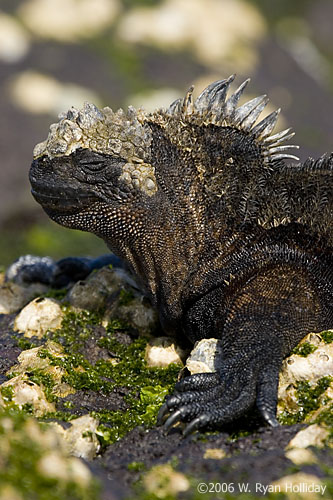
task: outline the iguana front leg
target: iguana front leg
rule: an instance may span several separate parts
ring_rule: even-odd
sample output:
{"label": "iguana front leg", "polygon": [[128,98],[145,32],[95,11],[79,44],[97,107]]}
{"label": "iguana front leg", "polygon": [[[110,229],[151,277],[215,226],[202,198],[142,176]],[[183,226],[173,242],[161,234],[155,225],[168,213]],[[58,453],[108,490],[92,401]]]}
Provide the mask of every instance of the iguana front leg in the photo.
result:
{"label": "iguana front leg", "polygon": [[[282,362],[281,347],[277,339],[263,337],[263,342],[259,344],[257,342],[249,343],[238,351],[236,355],[225,359],[222,369],[217,373],[211,374],[203,373],[190,376],[177,383],[175,387],[176,391],[166,402],[161,409],[158,421],[162,423],[164,415],[171,413],[165,423],[167,430],[179,421],[189,422],[184,433],[186,435],[200,428],[214,428],[230,422],[242,416],[256,403],[261,415],[269,425],[274,426],[278,425],[276,418],[277,392],[279,370]],[[262,331],[262,324],[252,323],[253,333],[258,333]]]}
{"label": "iguana front leg", "polygon": [[[176,392],[169,398],[161,409],[158,420],[162,422],[166,414],[171,413],[165,424],[168,429],[179,421],[188,422],[185,435],[201,427],[216,428],[239,418],[255,404],[263,418],[270,426],[278,425],[276,418],[277,394],[279,372],[283,358],[310,331],[320,331],[332,318],[327,317],[327,307],[309,272],[290,266],[277,266],[248,281],[230,302],[229,308],[220,335],[222,342],[222,367],[217,373],[207,374],[197,374],[186,378],[176,384]],[[206,305],[215,301],[207,296]],[[192,316],[198,319],[198,311],[194,311]],[[191,322],[191,312],[188,321]]]}

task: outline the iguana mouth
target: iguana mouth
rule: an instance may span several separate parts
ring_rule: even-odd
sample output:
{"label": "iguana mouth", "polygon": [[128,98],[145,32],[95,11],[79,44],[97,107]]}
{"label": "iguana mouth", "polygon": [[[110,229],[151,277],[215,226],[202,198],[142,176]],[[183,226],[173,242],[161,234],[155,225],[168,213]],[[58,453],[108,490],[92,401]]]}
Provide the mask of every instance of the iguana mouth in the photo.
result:
{"label": "iguana mouth", "polygon": [[49,213],[51,211],[56,211],[58,214],[63,213],[74,214],[80,212],[84,206],[86,206],[93,201],[92,197],[86,196],[82,196],[66,191],[62,191],[57,194],[49,193],[33,188],[31,192],[36,201],[41,204],[44,209]]}
{"label": "iguana mouth", "polygon": [[94,201],[96,201],[92,194],[84,194],[73,186],[54,185],[54,183],[50,182],[46,179],[40,179],[34,176],[33,171],[30,175],[31,188],[32,186],[31,192],[36,201],[41,204],[41,205],[48,214],[55,212],[58,214],[74,214],[80,212],[84,208],[90,205]]}
{"label": "iguana mouth", "polygon": [[35,160],[32,164],[29,174],[29,178],[31,185],[31,193],[38,203],[40,203],[47,213],[54,212],[66,214],[73,214],[77,213],[88,206],[92,201],[96,201],[93,193],[89,192],[84,192],[80,187],[80,182],[73,178],[70,185],[63,183],[60,176],[55,176],[52,168],[45,168],[45,165],[40,165],[40,160]]}

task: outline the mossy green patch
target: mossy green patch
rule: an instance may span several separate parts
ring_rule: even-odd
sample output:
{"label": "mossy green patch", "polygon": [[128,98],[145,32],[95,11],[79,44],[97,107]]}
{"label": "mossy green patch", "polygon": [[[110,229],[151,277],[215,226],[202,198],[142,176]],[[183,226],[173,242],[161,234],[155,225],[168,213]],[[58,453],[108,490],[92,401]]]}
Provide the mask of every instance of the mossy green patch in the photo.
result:
{"label": "mossy green patch", "polygon": [[[62,380],[77,390],[93,391],[107,395],[113,392],[117,387],[126,388],[124,399],[129,409],[125,411],[120,410],[114,411],[105,410],[92,412],[93,416],[99,419],[101,423],[98,434],[103,445],[105,446],[119,439],[135,427],[139,425],[151,426],[155,425],[158,410],[164,398],[172,389],[176,380],[179,368],[176,364],[166,368],[151,368],[147,366],[144,358],[147,339],[140,337],[129,343],[121,343],[121,333],[127,333],[126,324],[116,319],[112,320],[105,329],[105,333],[96,342],[97,346],[111,353],[111,359],[100,359],[94,364],[88,361],[82,353],[82,347],[87,340],[94,337],[94,328],[100,324],[101,320],[98,314],[85,311],[76,313],[67,306],[63,306],[65,314],[60,328],[54,332],[48,332],[48,338],[60,343],[64,349],[64,356],[54,356],[46,349],[41,350],[39,356],[48,358],[51,365],[63,367],[66,373]],[[52,397],[52,387],[51,380],[45,380],[41,374],[35,374],[44,387],[49,387],[48,397]],[[62,418],[66,413],[64,409],[61,413]]]}
{"label": "mossy green patch", "polygon": [[324,331],[320,334],[323,339],[325,343],[332,343],[333,341],[333,330],[327,330],[329,331]]}
{"label": "mossy green patch", "polygon": [[239,440],[241,438],[249,436],[252,434],[252,431],[248,429],[241,429],[243,428],[236,430],[232,430],[228,438],[227,437],[227,442],[235,442]]}
{"label": "mossy green patch", "polygon": [[103,412],[94,412],[93,416],[99,418],[101,422],[108,423],[110,427],[107,432],[107,438],[104,431],[104,445],[106,440],[111,443],[121,438],[130,430],[139,425],[151,426],[155,425],[158,410],[164,398],[173,388],[179,369],[177,365],[171,365],[167,368],[151,368],[146,365],[144,357],[147,340],[140,337],[129,345],[123,345],[113,337],[112,331],[108,327],[106,336],[99,343],[114,353],[119,360],[116,366],[104,361],[98,361],[95,366],[99,373],[111,378],[117,386],[130,388],[130,392],[124,398],[130,407],[127,411]]}
{"label": "mossy green patch", "polygon": [[54,289],[51,288],[48,292],[43,295],[43,297],[48,298],[52,298],[59,301],[63,300],[66,296],[68,292],[68,288]]}
{"label": "mossy green patch", "polygon": [[100,324],[101,318],[99,314],[95,312],[86,311],[82,311],[78,313],[74,312],[66,303],[62,308],[64,313],[61,328],[53,332],[48,335],[51,339],[62,344],[67,351],[77,353],[83,342],[91,336],[93,327]]}
{"label": "mossy green patch", "polygon": [[[55,474],[46,474],[41,466],[41,462],[44,456],[55,451],[54,446],[49,449],[49,439],[44,437],[48,431],[46,426],[29,417],[22,412],[12,408],[5,410],[0,410],[0,495],[2,499],[2,492],[10,491],[12,496],[6,496],[6,498],[23,498],[27,500],[37,499],[42,500],[97,500],[100,496],[100,489],[95,481],[91,481],[87,484],[81,485],[75,477],[61,478]],[[59,449],[59,455],[64,460],[68,460]]]}
{"label": "mossy green patch", "polygon": [[49,374],[40,369],[36,369],[29,373],[29,380],[30,380],[43,388],[44,393],[48,402],[55,402],[58,398],[53,394],[53,390],[55,383],[53,377]]}
{"label": "mossy green patch", "polygon": [[311,386],[309,382],[303,381],[298,382],[296,386],[297,400],[299,411],[295,413],[291,413],[286,411],[279,417],[280,422],[286,425],[290,425],[303,422],[306,416],[313,411],[318,409],[320,404],[320,397],[330,385],[332,378],[328,376],[320,379],[315,386]]}
{"label": "mossy green patch", "polygon": [[12,386],[6,386],[0,388],[1,395],[4,401],[7,402],[11,402],[13,398],[14,392],[14,391]]}
{"label": "mossy green patch", "polygon": [[144,471],[146,468],[145,464],[142,462],[134,461],[134,462],[129,463],[127,467],[129,471],[140,472]]}
{"label": "mossy green patch", "polygon": [[36,347],[36,345],[32,342],[27,340],[23,335],[21,336],[20,337],[18,333],[16,337],[17,342],[17,346],[23,351],[23,350],[27,350]]}
{"label": "mossy green patch", "polygon": [[295,348],[293,350],[291,354],[295,354],[304,357],[306,357],[317,349],[317,346],[307,342],[303,342],[305,343],[299,345]]}
{"label": "mossy green patch", "polygon": [[132,291],[123,289],[120,292],[119,296],[119,300],[118,305],[120,306],[124,306],[129,305],[132,301],[134,297],[134,295]]}

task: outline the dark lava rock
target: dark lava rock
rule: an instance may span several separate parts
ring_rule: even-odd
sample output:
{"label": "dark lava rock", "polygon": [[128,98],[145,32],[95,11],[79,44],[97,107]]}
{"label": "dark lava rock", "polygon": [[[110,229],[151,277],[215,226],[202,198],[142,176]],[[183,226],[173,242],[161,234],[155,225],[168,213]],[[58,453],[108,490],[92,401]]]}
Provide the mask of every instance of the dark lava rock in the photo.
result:
{"label": "dark lava rock", "polygon": [[[104,411],[102,410],[115,411],[117,410],[124,411],[129,407],[124,401],[124,397],[129,391],[129,389],[117,387],[111,394],[105,394],[91,390],[79,390],[75,393],[71,394],[64,398],[61,398],[57,404],[57,409],[60,411],[64,410],[75,415],[80,416],[84,415],[92,411]],[[71,403],[71,407],[68,409],[68,403]]]}
{"label": "dark lava rock", "polygon": [[17,358],[21,351],[17,345],[17,341],[13,335],[13,325],[15,314],[10,314],[6,315],[0,315],[0,384],[4,382],[8,378],[4,375],[9,369],[12,366],[17,362]]}
{"label": "dark lava rock", "polygon": [[[233,440],[228,433],[201,434],[199,433],[183,439],[179,432],[175,430],[166,435],[160,427],[147,431],[142,428],[136,428],[121,440],[108,448],[102,457],[96,460],[105,468],[110,483],[116,485],[120,484],[127,488],[131,488],[133,484],[140,478],[141,472],[133,470],[130,465],[134,463],[144,464],[144,471],[156,465],[171,462],[176,470],[192,477],[194,481],[207,483],[214,482],[233,484],[234,488],[233,494],[237,496],[240,492],[243,484],[247,484],[252,493],[260,496],[260,492],[256,493],[256,484],[269,485],[283,476],[291,473],[291,467],[295,472],[295,466],[285,455],[284,448],[293,437],[303,426],[297,425],[272,428],[261,428],[253,434]],[[297,466],[298,470],[327,479],[327,471],[333,461],[333,453],[329,450],[314,450],[320,462],[324,465],[323,470],[319,464]],[[220,459],[204,458],[205,451],[212,448],[221,449],[226,453],[226,458]],[[192,487],[188,493],[183,493],[182,499],[190,498],[193,493]],[[129,498],[136,498],[134,494]]]}

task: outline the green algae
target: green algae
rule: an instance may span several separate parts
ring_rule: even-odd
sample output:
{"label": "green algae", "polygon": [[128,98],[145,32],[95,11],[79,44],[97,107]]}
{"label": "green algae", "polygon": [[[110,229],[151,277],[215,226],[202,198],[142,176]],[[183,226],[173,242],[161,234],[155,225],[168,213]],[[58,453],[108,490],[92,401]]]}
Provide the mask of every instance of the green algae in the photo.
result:
{"label": "green algae", "polygon": [[46,373],[41,369],[36,369],[29,373],[29,380],[35,383],[40,386],[43,390],[46,397],[47,401],[51,402],[55,402],[59,399],[53,394],[54,385],[55,387],[55,382],[51,374]]}
{"label": "green algae", "polygon": [[36,347],[36,345],[32,342],[27,340],[23,335],[19,337],[18,334],[16,337],[17,345],[22,351],[25,350],[27,350]]}
{"label": "green algae", "polygon": [[323,338],[324,342],[328,344],[333,342],[333,330],[327,330],[329,331],[324,331],[320,333],[321,337]]}
{"label": "green algae", "polygon": [[127,469],[130,471],[137,472],[141,472],[147,469],[146,468],[146,467],[144,463],[145,462],[135,461],[128,464]]}
{"label": "green algae", "polygon": [[[68,306],[64,306],[65,316],[60,330],[46,334],[48,338],[61,343],[64,348],[64,357],[56,357],[50,354],[46,347],[38,354],[42,357],[47,357],[52,365],[63,367],[67,373],[62,380],[81,390],[91,390],[108,394],[118,387],[126,387],[128,391],[123,400],[129,405],[127,410],[108,411],[106,407],[103,411],[95,411],[90,414],[101,421],[97,433],[103,449],[124,436],[133,428],[139,426],[151,427],[155,425],[157,412],[164,396],[172,390],[179,370],[178,365],[167,368],[148,368],[144,359],[147,340],[140,336],[130,343],[122,342],[122,335],[128,338],[130,331],[124,322],[113,318],[95,342],[98,346],[107,350],[113,359],[100,359],[94,364],[89,362],[81,351],[85,341],[93,337],[95,327],[101,328],[101,315],[87,311],[75,312]],[[325,376],[314,388],[307,383],[300,383],[297,387],[299,402],[302,407],[298,415],[292,415],[295,423],[304,419],[307,414],[318,407],[318,400],[328,386],[330,379]],[[70,420],[77,417],[70,412],[72,404],[63,404],[64,411],[49,414],[43,418],[55,418],[61,420]],[[184,498],[198,499],[202,500],[212,498],[212,493],[200,494],[196,492],[197,479],[194,484],[190,478],[191,488],[183,494]],[[52,379],[46,380],[40,372],[30,374],[35,382],[45,385],[52,391]],[[135,497],[139,500],[156,500],[158,497],[141,489]],[[129,472],[144,472],[146,466],[142,463],[128,465]],[[237,498],[245,500],[257,499],[256,495],[240,493]],[[326,416],[321,413],[321,420],[327,422],[332,416],[327,409]],[[214,498],[235,498],[227,493],[220,496],[215,494]],[[283,496],[268,494],[266,498],[287,498]],[[169,500],[177,497],[167,496]],[[67,499],[64,492],[63,498]]]}
{"label": "green algae", "polygon": [[[131,430],[138,426],[153,427],[156,423],[156,417],[160,406],[166,394],[168,394],[169,390],[160,386],[155,387],[153,392],[151,386],[142,387],[139,400],[134,393],[130,393],[126,398],[130,408],[126,411],[95,411],[90,414],[100,420],[101,424],[98,429],[98,433],[101,442],[104,447],[118,440],[127,434]],[[151,393],[148,398],[146,394]]]}
{"label": "green algae", "polygon": [[77,352],[82,345],[82,343],[90,337],[93,331],[93,327],[99,325],[101,321],[101,315],[95,312],[84,310],[77,313],[72,310],[69,305],[65,304],[62,307],[64,314],[61,326],[58,330],[48,333],[48,337],[59,343],[70,352]]}
{"label": "green algae", "polygon": [[[159,408],[167,394],[173,389],[180,367],[172,364],[169,368],[150,368],[145,364],[145,351],[148,339],[140,336],[128,344],[128,327],[122,320],[112,319],[105,328],[101,326],[101,314],[85,311],[76,312],[66,304],[62,307],[64,314],[61,327],[57,330],[46,334],[43,339],[59,343],[63,348],[64,356],[56,356],[49,351],[46,344],[39,350],[38,357],[47,359],[50,366],[60,367],[65,371],[61,381],[68,384],[76,390],[91,391],[107,395],[119,389],[125,393],[124,401],[129,409],[113,411],[106,409],[91,412],[101,423],[97,433],[103,447],[121,438],[136,426],[143,425],[147,427],[154,427]],[[43,368],[34,368],[27,373],[29,379],[42,387],[49,402],[60,403],[61,398],[53,394],[55,382],[51,374],[45,372]],[[99,359],[93,364],[84,355],[85,343],[94,339],[94,332],[97,327],[100,333],[95,340],[97,347],[110,354],[106,359]],[[46,414],[42,419],[54,419],[69,421],[77,416],[73,413],[73,403],[65,400],[60,411]],[[21,347],[29,349],[36,346],[22,338],[17,341]],[[126,303],[132,299],[131,294],[125,293],[122,298]]]}
{"label": "green algae", "polygon": [[121,289],[119,296],[119,300],[118,305],[121,306],[125,306],[130,304],[134,298],[134,295],[132,291],[130,290]]}
{"label": "green algae", "polygon": [[6,386],[0,388],[1,395],[3,399],[6,403],[9,402],[9,403],[12,402],[14,391],[12,386]]}
{"label": "green algae", "polygon": [[103,423],[110,425],[107,430],[103,426],[103,445],[109,444],[121,438],[136,426],[141,425],[148,427],[154,426],[159,408],[165,397],[173,388],[179,369],[178,365],[171,365],[167,368],[153,368],[147,367],[144,357],[147,340],[140,337],[128,345],[123,345],[112,336],[112,329],[108,328],[105,337],[98,342],[116,354],[118,361],[115,366],[109,362],[101,360],[96,363],[95,368],[100,376],[111,377],[116,386],[130,389],[128,394],[123,397],[129,407],[127,411],[115,411],[93,412],[93,416],[97,418]]}
{"label": "green algae", "polygon": [[[48,332],[47,337],[61,344],[65,351],[64,357],[56,357],[50,354],[46,348],[40,351],[39,356],[48,358],[51,365],[63,367],[66,373],[61,380],[77,390],[90,391],[107,395],[118,389],[126,388],[124,399],[128,409],[111,411],[107,408],[90,413],[101,422],[98,433],[101,442],[104,447],[118,440],[135,427],[142,425],[149,427],[155,426],[157,412],[165,397],[172,390],[180,367],[172,365],[168,368],[147,368],[144,358],[147,339],[140,336],[130,343],[122,342],[122,334],[128,335],[130,331],[124,320],[112,319],[104,329],[104,333],[96,340],[96,345],[108,351],[112,359],[100,359],[94,364],[88,361],[81,351],[86,341],[94,337],[94,329],[101,326],[101,314],[87,311],[75,312],[68,304],[63,305],[64,316],[61,328],[53,332]],[[300,410],[295,414],[285,412],[279,417],[282,424],[292,424],[302,422],[307,415],[319,407],[319,398],[329,385],[329,377],[323,377],[313,389],[309,383],[299,382],[296,387],[299,406]],[[35,370],[29,375],[29,379],[42,386],[50,403],[60,400],[52,394],[53,384],[52,376]],[[47,416],[70,421],[73,417],[71,412],[73,405],[66,401],[61,411]],[[317,348],[311,344],[305,343],[297,348],[297,354],[305,356]],[[320,421],[332,426],[330,411],[325,411],[320,414]],[[133,294],[124,290],[120,298],[126,305],[132,301]],[[243,435],[250,435],[250,430],[236,431],[232,437],[234,441]],[[332,331],[321,334],[326,342],[330,340]]]}
{"label": "green algae", "polygon": [[[286,411],[282,413],[279,417],[280,422],[285,425],[290,425],[303,422],[308,415],[319,408],[320,404],[320,398],[322,395],[330,385],[332,380],[332,377],[327,376],[320,379],[314,387],[308,381],[301,381],[297,382],[296,386],[297,402],[299,407],[299,411],[295,413],[291,413]],[[318,422],[325,422],[325,416],[322,412],[318,418]]]}
{"label": "green algae", "polygon": [[[100,496],[100,488],[95,479],[88,484],[80,485],[77,481],[62,479],[44,474],[40,466],[42,457],[49,452],[47,441],[43,443],[43,436],[46,431],[46,426],[27,416],[21,411],[12,408],[0,411],[0,449],[0,459],[1,463],[0,474],[0,495],[9,490],[14,496],[28,500],[78,500],[97,500]],[[35,430],[31,433],[31,424]]]}
{"label": "green algae", "polygon": [[[152,368],[147,366],[145,360],[146,338],[139,337],[128,344],[121,342],[122,334],[128,334],[127,325],[122,321],[115,319],[109,322],[102,335],[96,341],[96,345],[107,350],[112,355],[111,359],[100,359],[94,364],[88,361],[81,351],[85,341],[94,338],[94,329],[101,326],[101,318],[99,314],[86,311],[75,312],[67,305],[62,307],[65,313],[61,328],[53,332],[48,332],[47,338],[60,343],[64,349],[64,356],[60,357],[52,355],[46,348],[39,351],[39,357],[48,358],[50,365],[62,367],[66,373],[61,380],[77,390],[92,391],[97,393],[110,394],[117,388],[126,388],[127,393],[123,398],[129,409],[111,411],[107,409],[90,413],[102,423],[97,432],[103,447],[121,438],[136,426],[143,425],[147,427],[155,426],[158,410],[166,395],[172,390],[179,371],[179,366],[173,365],[167,368]],[[52,376],[47,376],[41,372],[33,371],[30,379],[42,385],[46,390],[47,398],[52,401],[59,400],[52,393],[53,383]],[[70,412],[71,408],[64,406],[62,411],[46,416],[69,421],[73,417]],[[130,296],[126,295],[125,300],[129,300]],[[67,407],[69,411],[67,416]]]}
{"label": "green algae", "polygon": [[295,354],[303,357],[307,357],[307,356],[317,350],[317,346],[307,342],[304,342],[304,343],[298,346],[292,350],[291,354]]}
{"label": "green algae", "polygon": [[330,385],[331,381],[331,377],[326,376],[320,379],[315,387],[311,387],[310,382],[299,382],[297,386],[298,396],[298,401],[302,408],[301,412],[304,416],[315,410],[319,408],[319,398],[325,391]]}
{"label": "green algae", "polygon": [[53,299],[61,301],[62,300],[66,297],[68,293],[68,289],[66,288],[57,289],[51,288],[46,293],[42,295],[42,297],[49,298],[53,298]]}
{"label": "green algae", "polygon": [[124,397],[129,406],[127,411],[123,411],[119,410],[115,411],[94,411],[90,414],[99,420],[101,424],[98,429],[98,433],[101,442],[104,447],[118,440],[127,434],[131,430],[138,426],[153,427],[156,423],[157,414],[165,396],[172,390],[174,383],[175,369],[178,372],[179,367],[175,366],[168,369],[164,369],[164,375],[173,381],[168,384],[163,386],[159,385],[154,386],[146,385],[142,387],[138,397],[137,392],[141,384],[151,383],[155,374],[157,381],[162,373],[155,373],[163,371],[158,369],[144,370],[139,377],[134,376],[135,381],[129,394]]}

